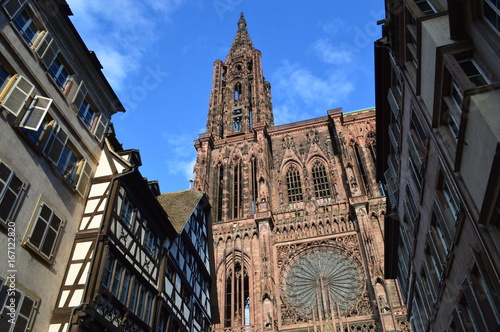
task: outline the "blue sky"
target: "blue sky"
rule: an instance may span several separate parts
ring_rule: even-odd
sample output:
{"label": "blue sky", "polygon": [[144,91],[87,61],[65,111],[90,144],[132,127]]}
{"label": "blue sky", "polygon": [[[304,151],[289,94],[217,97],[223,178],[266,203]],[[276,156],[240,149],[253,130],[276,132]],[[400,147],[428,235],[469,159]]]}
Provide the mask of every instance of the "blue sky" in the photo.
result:
{"label": "blue sky", "polygon": [[117,137],[126,149],[140,149],[143,165],[140,172],[150,180],[158,180],[162,192],[188,189],[196,156],[193,142],[205,129],[214,60],[224,60],[236,33],[240,12],[244,12],[249,33],[255,47],[262,52],[262,62],[265,79],[271,83],[275,125],[298,121],[326,115],[327,110],[341,107],[346,112],[374,106],[373,42],[381,36],[381,29],[375,22],[384,18],[383,0],[336,1],[332,0],[183,0],[67,0],[74,14],[71,18],[89,49],[95,51],[104,68],[104,73],[126,108],[126,112],[113,116]]}

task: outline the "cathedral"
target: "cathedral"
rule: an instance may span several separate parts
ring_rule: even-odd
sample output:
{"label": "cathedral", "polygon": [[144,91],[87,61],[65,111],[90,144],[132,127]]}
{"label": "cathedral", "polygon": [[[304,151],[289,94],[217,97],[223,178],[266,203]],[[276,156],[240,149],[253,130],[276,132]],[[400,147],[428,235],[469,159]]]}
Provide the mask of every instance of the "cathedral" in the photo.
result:
{"label": "cathedral", "polygon": [[384,221],[386,198],[376,179],[375,108],[346,113],[339,109],[328,110],[325,116],[282,125],[274,125],[270,83],[264,80],[261,62],[261,52],[254,47],[248,32],[245,18],[241,14],[236,35],[225,60],[215,60],[206,131],[195,142],[197,153],[194,189],[207,193],[212,209],[216,287],[220,320],[212,329],[219,332],[254,331],[411,331],[397,281],[384,278]]}

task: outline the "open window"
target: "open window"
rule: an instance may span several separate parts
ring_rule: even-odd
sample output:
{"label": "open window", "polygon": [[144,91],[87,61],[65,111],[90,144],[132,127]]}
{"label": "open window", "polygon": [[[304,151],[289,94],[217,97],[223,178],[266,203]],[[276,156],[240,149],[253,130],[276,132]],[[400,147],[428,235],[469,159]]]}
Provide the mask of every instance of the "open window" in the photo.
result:
{"label": "open window", "polygon": [[6,87],[7,91],[0,104],[2,106],[11,113],[16,116],[20,113],[24,106],[34,89],[34,85],[30,82],[24,77],[20,75],[16,75],[8,81],[7,85],[11,84],[11,80],[13,80],[11,85]]}

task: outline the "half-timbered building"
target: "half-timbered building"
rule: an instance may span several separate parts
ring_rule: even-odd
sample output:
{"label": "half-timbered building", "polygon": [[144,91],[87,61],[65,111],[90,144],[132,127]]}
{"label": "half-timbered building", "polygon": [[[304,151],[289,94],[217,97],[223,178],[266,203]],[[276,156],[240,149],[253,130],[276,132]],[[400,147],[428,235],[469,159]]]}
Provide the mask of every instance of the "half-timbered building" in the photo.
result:
{"label": "half-timbered building", "polygon": [[154,181],[148,182],[138,170],[141,160],[138,150],[123,150],[113,136],[106,138],[107,145],[102,154],[89,194],[85,210],[78,229],[50,327],[50,331],[115,331],[208,331],[212,323],[210,305],[211,279],[208,228],[210,207],[203,193],[190,190],[185,192],[160,195],[159,184]]}

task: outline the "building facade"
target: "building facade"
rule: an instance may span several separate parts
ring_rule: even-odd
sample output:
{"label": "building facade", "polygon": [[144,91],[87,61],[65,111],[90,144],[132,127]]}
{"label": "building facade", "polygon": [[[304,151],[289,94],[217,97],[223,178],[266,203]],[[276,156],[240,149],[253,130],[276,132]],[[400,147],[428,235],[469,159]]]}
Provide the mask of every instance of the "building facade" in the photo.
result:
{"label": "building facade", "polygon": [[72,13],[64,1],[17,1],[9,0],[0,2],[0,252],[5,253],[0,260],[0,331],[47,331],[74,240],[84,208],[90,181],[95,172],[104,143],[104,135],[112,115],[124,109],[101,72],[99,61],[84,45],[68,18]]}
{"label": "building facade", "polygon": [[160,194],[158,183],[145,180],[139,171],[141,160],[138,150],[124,150],[115,136],[110,120],[112,115],[125,110],[102,73],[102,68],[95,54],[88,50],[69,19],[72,12],[64,0],[30,1],[0,1],[0,251],[5,254],[0,260],[0,332],[139,331],[208,331],[217,315],[217,307],[211,307],[213,265],[210,219],[210,206],[205,194],[192,190],[180,193]]}
{"label": "building facade", "polygon": [[383,37],[375,43],[377,128],[377,153],[378,179],[384,182],[388,199],[386,248],[394,248],[392,257],[387,257],[388,277],[397,277],[412,325],[417,331],[495,331],[500,325],[499,238],[500,206],[500,119],[498,112],[500,101],[500,9],[498,2],[487,0],[472,1],[407,0],[403,1],[386,1],[386,17],[383,21]]}
{"label": "building facade", "polygon": [[210,208],[207,198],[203,193],[192,190],[182,192],[161,194],[157,182],[145,180],[138,169],[142,162],[138,150],[123,150],[118,142],[108,135],[106,139],[107,144],[100,159],[99,166],[94,177],[86,205],[71,252],[69,261],[54,311],[49,332],[80,331],[156,331],[160,332],[209,331],[212,322],[211,299],[211,243],[208,239]]}
{"label": "building facade", "polygon": [[215,60],[206,131],[195,142],[197,153],[194,188],[207,193],[212,207],[215,272],[220,323],[213,326],[215,331],[408,331],[406,312],[395,280],[384,279],[384,220],[386,200],[376,180],[375,109],[368,109],[345,114],[339,109],[328,111],[327,116],[274,127],[270,83],[264,80],[261,63],[261,54],[252,44],[243,15],[239,19],[237,33],[225,61]]}

